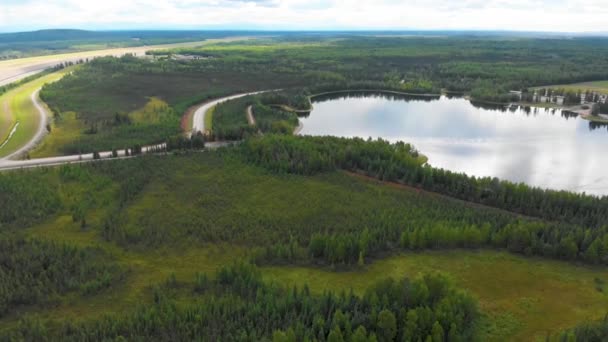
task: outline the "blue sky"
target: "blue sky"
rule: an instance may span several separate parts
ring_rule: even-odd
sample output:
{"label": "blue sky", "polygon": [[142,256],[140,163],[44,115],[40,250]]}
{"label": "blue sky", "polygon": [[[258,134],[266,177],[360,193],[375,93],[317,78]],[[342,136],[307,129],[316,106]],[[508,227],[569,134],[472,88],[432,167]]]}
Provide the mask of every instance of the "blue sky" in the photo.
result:
{"label": "blue sky", "polygon": [[475,30],[504,30],[570,32],[593,32],[608,31],[608,0],[378,0],[254,0],[250,1],[234,0],[0,0],[0,31],[6,32],[50,28],[115,29],[205,29],[210,28],[233,29],[298,30],[366,29]]}

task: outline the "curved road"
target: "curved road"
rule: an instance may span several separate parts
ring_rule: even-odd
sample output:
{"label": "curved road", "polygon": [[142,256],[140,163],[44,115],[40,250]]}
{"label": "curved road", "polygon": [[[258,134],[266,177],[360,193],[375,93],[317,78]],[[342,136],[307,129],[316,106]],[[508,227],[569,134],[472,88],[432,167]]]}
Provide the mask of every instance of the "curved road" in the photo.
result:
{"label": "curved road", "polygon": [[[46,166],[50,166],[74,163],[79,163],[95,161],[92,153],[77,155],[62,156],[25,160],[10,160],[9,157],[14,157],[25,152],[34,147],[46,133],[46,124],[48,116],[47,110],[43,103],[40,102],[38,95],[39,89],[31,95],[31,99],[39,112],[41,120],[36,136],[24,146],[10,156],[5,158],[0,158],[0,171]],[[272,91],[271,90],[233,95],[221,98],[202,104],[196,111],[193,120],[193,132],[204,131],[204,124],[205,116],[210,109],[221,103],[246,96]],[[164,149],[166,145],[162,144],[147,146],[142,148],[142,154],[149,153]],[[207,142],[205,145],[207,149],[214,149],[232,144],[232,142]],[[112,160],[112,151],[100,152],[100,160]],[[126,154],[124,150],[118,150],[118,158],[130,158]]]}
{"label": "curved road", "polygon": [[246,96],[259,94],[268,92],[277,91],[275,90],[266,90],[264,91],[252,92],[233,95],[211,101],[204,104],[195,111],[193,118],[193,128],[191,134],[199,132],[205,133],[205,117],[208,111],[212,108],[224,102],[244,97]]}
{"label": "curved road", "polygon": [[[39,113],[39,121],[37,130],[35,134],[31,140],[17,150],[3,158],[0,158],[0,164],[3,159],[12,159],[20,156],[24,154],[28,151],[34,148],[42,139],[47,133],[46,128],[48,121],[48,114],[46,110],[45,105],[40,102],[39,95],[41,88],[39,88],[31,94],[30,99]],[[6,140],[10,139],[10,137]]]}

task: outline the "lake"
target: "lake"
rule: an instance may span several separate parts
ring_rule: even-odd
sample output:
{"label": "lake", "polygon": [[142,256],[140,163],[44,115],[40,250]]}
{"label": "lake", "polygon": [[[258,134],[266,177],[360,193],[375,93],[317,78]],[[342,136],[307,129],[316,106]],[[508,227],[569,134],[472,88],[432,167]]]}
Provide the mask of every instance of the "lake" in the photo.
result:
{"label": "lake", "polygon": [[463,98],[449,98],[444,96],[431,99],[372,93],[342,93],[313,98],[314,108],[310,115],[300,119],[303,124],[302,135],[329,135],[346,137],[381,138],[394,142],[400,140],[414,144],[419,151],[429,157],[429,163],[434,166],[477,176],[490,176],[540,187],[601,195],[608,194],[608,130],[606,126],[595,124],[557,109],[521,107],[478,106]]}

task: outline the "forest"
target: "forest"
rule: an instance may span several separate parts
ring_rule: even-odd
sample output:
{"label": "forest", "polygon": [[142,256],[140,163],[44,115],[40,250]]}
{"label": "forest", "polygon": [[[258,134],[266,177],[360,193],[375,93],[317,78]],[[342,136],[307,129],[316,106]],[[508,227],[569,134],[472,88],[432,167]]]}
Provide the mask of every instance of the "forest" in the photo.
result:
{"label": "forest", "polygon": [[[607,59],[595,57],[605,55],[607,49],[604,38],[552,39],[518,39],[506,40],[489,37],[457,37],[422,38],[420,37],[351,37],[347,39],[305,39],[297,37],[288,37],[265,41],[238,42],[194,49],[177,49],[178,53],[209,56],[205,63],[213,63],[225,68],[239,68],[244,67],[248,69],[271,68],[287,73],[297,72],[315,80],[311,85],[328,84],[344,85],[353,82],[379,82],[392,89],[413,93],[438,93],[440,89],[457,92],[469,92],[476,100],[510,102],[508,91],[549,84],[570,83],[606,79]],[[162,54],[167,52],[157,51],[152,54]]]}
{"label": "forest", "polygon": [[[494,37],[470,38],[451,36],[441,38],[395,37],[280,35],[274,38],[260,38],[251,40],[210,44],[203,47],[150,51],[147,60],[129,56],[99,58],[79,68],[61,81],[45,86],[40,95],[58,118],[56,123],[59,129],[74,131],[74,138],[58,148],[59,153],[83,153],[127,146],[153,144],[178,134],[180,117],[189,107],[210,99],[236,93],[274,89],[284,89],[283,95],[262,97],[261,104],[281,104],[283,110],[311,108],[307,96],[329,91],[366,89],[389,90],[413,94],[438,95],[442,92],[468,94],[473,100],[491,102],[509,102],[514,100],[508,91],[552,84],[608,79],[608,60],[594,56],[607,56],[608,49],[601,38],[498,40]],[[167,104],[166,120],[151,124],[122,119],[143,108],[151,99],[156,97]],[[226,115],[216,125],[220,138],[239,138],[253,131],[242,119],[237,123]],[[293,117],[283,113],[257,109],[285,122],[276,124],[275,131],[287,130],[287,124],[293,126]],[[65,113],[75,113],[78,125],[59,120]],[[175,54],[201,56],[205,58],[185,61],[171,58]],[[262,132],[272,128],[272,123],[261,120]]]}
{"label": "forest", "polygon": [[[525,38],[506,40],[484,37],[393,37],[280,35],[275,37],[150,53],[146,59],[131,56],[99,58],[77,67],[72,74],[44,87],[40,95],[53,112],[53,131],[74,133],[73,138],[56,144],[60,154],[74,154],[131,147],[135,157],[0,173],[0,340],[59,341],[188,341],[192,340],[287,341],[477,341],[543,339],[559,341],[603,341],[607,335],[604,304],[608,278],[608,198],[536,188],[487,177],[480,178],[433,167],[416,147],[405,142],[352,138],[293,136],[299,117],[311,109],[310,97],[324,92],[369,89],[389,90],[431,99],[443,92],[468,94],[482,103],[509,101],[508,90],[608,78],[608,46],[599,38],[547,39]],[[184,137],[184,114],[202,102],[223,96],[272,89],[281,89],[218,104],[205,124],[211,130]],[[451,256],[470,273],[422,272],[423,261],[406,270],[399,266],[425,254],[425,271]],[[489,259],[493,266],[508,259],[503,273],[513,272],[517,285],[501,277],[490,279],[471,260]],[[142,145],[167,142],[161,154],[139,155]],[[234,145],[213,150],[202,149],[211,140],[239,140]],[[512,286],[511,297],[493,301],[487,294]],[[550,277],[536,293],[530,278]],[[172,58],[176,54],[204,57],[186,61]],[[538,303],[574,303],[566,309]],[[249,107],[256,123],[247,122]],[[379,271],[373,266],[387,261]],[[592,57],[597,63],[582,63]]]}
{"label": "forest", "polygon": [[[62,326],[52,329],[38,322],[24,321],[10,333],[9,338],[41,341],[52,340],[72,341],[125,340],[157,340],[188,341],[200,339],[204,331],[204,341],[225,340],[252,341],[390,341],[394,340],[459,341],[469,341],[475,337],[475,325],[479,314],[473,298],[457,289],[444,277],[433,275],[427,275],[419,279],[387,279],[379,282],[368,290],[362,297],[349,293],[327,292],[320,296],[311,294],[306,284],[299,288],[288,289],[272,284],[265,284],[256,268],[246,263],[236,263],[220,270],[211,278],[204,274],[197,275],[193,289],[182,289],[183,285],[170,278],[163,284],[153,289],[154,303],[137,308],[134,313],[107,317],[101,321],[76,324],[66,323]],[[177,288],[191,292],[196,301],[202,300],[198,305],[176,306],[173,297]]]}
{"label": "forest", "polygon": [[418,187],[468,201],[475,202],[531,216],[583,225],[592,228],[598,228],[608,224],[608,213],[605,209],[608,204],[608,198],[591,196],[563,191],[545,190],[488,177],[478,178],[433,167],[427,164],[421,165],[418,158],[419,154],[411,145],[400,142],[393,144],[381,139],[374,141],[357,138],[349,139],[333,137],[299,137],[274,135],[248,140],[242,146],[244,156],[254,162],[276,172],[296,173],[309,175],[339,168],[372,176],[380,180],[397,182]]}
{"label": "forest", "polygon": [[[280,92],[274,93],[249,96],[220,104],[214,108],[213,112],[211,133],[209,139],[222,141],[227,140],[239,140],[260,133],[291,134],[298,125],[298,118],[297,114],[293,112],[291,105],[296,106],[310,106],[307,96],[299,94],[285,94]],[[246,112],[250,106],[252,116],[256,122],[252,125],[247,121]],[[299,100],[299,104],[293,100]],[[283,109],[282,106],[289,106]]]}
{"label": "forest", "polygon": [[[161,256],[171,250],[197,250],[217,246],[227,246],[226,264],[241,255],[259,267],[278,265],[294,265],[343,270],[362,269],[389,255],[406,251],[469,249],[507,250],[513,253],[594,264],[605,264],[607,247],[606,229],[531,218],[416,190],[394,188],[341,171],[321,158],[294,164],[304,175],[267,167],[246,151],[273,139],[288,139],[284,136],[267,135],[238,146],[214,152],[189,152],[185,146],[170,154],[1,174],[0,184],[14,195],[2,205],[10,215],[3,216],[3,230],[16,241],[6,246],[28,244],[37,249],[41,259],[28,266],[8,247],[3,249],[24,274],[40,274],[43,280],[31,282],[12,272],[5,272],[35,298],[7,292],[7,315],[20,317],[18,325],[4,325],[0,316],[0,334],[3,338],[34,339],[44,336],[49,340],[94,340],[96,336],[142,339],[156,333],[161,340],[187,340],[194,336],[208,336],[201,326],[215,327],[212,333],[238,340],[288,340],[294,334],[302,340],[339,340],[355,333],[382,340],[375,316],[386,309],[396,318],[395,337],[406,335],[407,322],[424,322],[416,334],[426,340],[428,335],[444,336],[444,340],[460,340],[449,336],[473,336],[477,331],[473,326],[456,324],[459,330],[452,329],[452,319],[463,319],[461,315],[439,319],[431,313],[444,305],[414,310],[418,318],[408,311],[394,309],[390,294],[388,303],[377,293],[381,307],[364,312],[365,293],[349,297],[347,306],[336,292],[334,305],[318,292],[305,294],[304,282],[298,283],[298,297],[305,302],[282,302],[286,296],[267,294],[269,306],[258,307],[263,290],[242,293],[242,283],[236,288],[212,285],[227,272],[234,275],[241,269],[205,275],[202,270],[206,262],[195,262],[186,276],[142,282],[138,264],[161,251]],[[16,305],[25,305],[29,312],[55,312],[54,305],[65,310],[73,305],[65,298],[81,298],[85,306],[90,296],[118,295],[115,305],[126,299],[122,293],[129,284],[142,284],[140,306],[103,316],[95,312],[73,322],[45,316],[19,314]],[[386,157],[420,166],[422,162],[412,145],[357,141],[344,149],[354,156],[361,152],[388,149]],[[321,303],[332,304],[323,324],[306,310],[295,312],[305,316],[277,315],[291,310]],[[331,319],[339,307],[346,318],[338,330]],[[447,306],[452,310],[462,304],[464,310],[473,310],[475,301],[468,300]],[[239,327],[257,326],[261,330],[247,329],[254,336],[245,337]],[[230,322],[232,336],[214,322]],[[300,159],[312,155],[307,148],[301,148]],[[311,143],[305,138],[292,138],[306,147]],[[48,268],[50,260],[67,264]],[[300,326],[292,322],[303,321],[320,323]],[[427,281],[445,283],[432,275]],[[3,271],[16,267],[1,263]],[[73,265],[78,265],[76,275],[70,275]],[[192,322],[192,317],[202,317],[197,325]],[[39,267],[47,267],[45,273],[34,271]],[[282,143],[287,150],[292,143],[286,140]],[[32,254],[27,247],[17,247],[24,252]],[[185,335],[169,335],[179,330]],[[26,240],[18,240],[21,234],[27,235]]]}

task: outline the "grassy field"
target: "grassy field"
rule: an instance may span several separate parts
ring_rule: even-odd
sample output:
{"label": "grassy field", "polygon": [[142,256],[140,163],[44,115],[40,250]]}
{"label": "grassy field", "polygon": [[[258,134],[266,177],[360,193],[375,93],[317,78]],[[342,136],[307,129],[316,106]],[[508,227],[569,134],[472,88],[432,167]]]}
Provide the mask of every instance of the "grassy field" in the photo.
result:
{"label": "grassy field", "polygon": [[482,340],[502,341],[507,340],[517,341],[542,340],[549,334],[573,326],[585,320],[600,319],[605,315],[608,304],[608,287],[599,285],[596,279],[604,282],[608,280],[608,270],[583,267],[561,262],[515,256],[504,252],[488,251],[444,251],[434,252],[408,253],[375,262],[362,270],[343,272],[312,268],[288,267],[272,267],[264,269],[266,278],[290,285],[308,283],[313,291],[321,292],[327,289],[339,290],[352,288],[359,294],[377,279],[385,277],[413,276],[430,272],[440,272],[448,275],[459,285],[471,292],[478,300],[484,316]]}
{"label": "grassy field", "polygon": [[593,82],[585,82],[570,84],[562,84],[552,85],[540,87],[536,87],[535,89],[548,88],[561,89],[577,91],[584,91],[588,90],[595,91],[601,93],[608,94],[608,81],[595,81]]}
{"label": "grassy field", "polygon": [[77,119],[77,114],[73,112],[67,112],[62,115],[61,122],[52,121],[51,125],[52,129],[51,133],[46,136],[38,146],[29,153],[31,158],[42,158],[60,155],[61,147],[76,141],[82,136],[86,127],[82,122]]}
{"label": "grassy field", "polygon": [[[205,130],[211,132],[213,129],[213,115],[216,107],[214,105],[205,115],[204,120],[204,124]],[[189,121],[192,122],[192,120]]]}
{"label": "grassy field", "polygon": [[53,73],[25,84],[4,94],[0,99],[1,106],[0,109],[0,117],[4,118],[0,123],[0,139],[3,143],[15,123],[19,122],[18,128],[7,144],[0,148],[0,157],[7,156],[25,144],[34,136],[39,125],[39,114],[31,99],[31,95],[45,84],[51,82],[57,81],[72,69],[66,69],[59,72]]}

